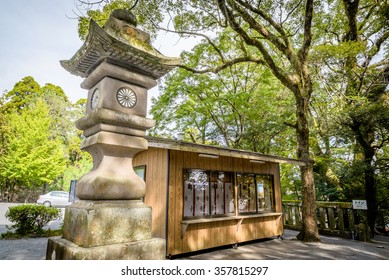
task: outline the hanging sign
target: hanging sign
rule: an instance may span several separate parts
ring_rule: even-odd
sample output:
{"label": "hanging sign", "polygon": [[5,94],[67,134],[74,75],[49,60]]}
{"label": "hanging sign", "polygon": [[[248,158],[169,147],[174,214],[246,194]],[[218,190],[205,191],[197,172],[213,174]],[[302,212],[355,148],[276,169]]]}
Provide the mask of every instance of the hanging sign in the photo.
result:
{"label": "hanging sign", "polygon": [[366,200],[352,200],[353,205],[353,209],[367,210],[367,204]]}

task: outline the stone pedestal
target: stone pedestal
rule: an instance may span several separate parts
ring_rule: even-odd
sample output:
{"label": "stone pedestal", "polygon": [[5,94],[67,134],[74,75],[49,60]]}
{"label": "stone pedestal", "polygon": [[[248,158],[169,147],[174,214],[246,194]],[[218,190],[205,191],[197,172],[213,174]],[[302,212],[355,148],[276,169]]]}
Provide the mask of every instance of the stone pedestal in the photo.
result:
{"label": "stone pedestal", "polygon": [[145,182],[134,173],[132,161],[135,154],[148,148],[147,141],[144,137],[147,129],[153,128],[155,122],[147,117],[147,90],[157,85],[157,80],[173,68],[179,59],[165,57],[150,45],[150,35],[136,28],[136,20],[132,14],[124,10],[118,10],[113,12],[103,29],[92,21],[86,42],[70,60],[61,62],[62,66],[71,73],[85,78],[81,86],[89,91],[86,107],[86,115],[76,122],[76,127],[83,131],[85,138],[80,147],[93,156],[93,169],[78,180],[75,194],[81,200],[66,208],[63,237],[49,239],[46,257],[50,259],[161,259],[165,258],[166,248],[165,239],[152,238],[152,210],[142,202],[146,192]]}
{"label": "stone pedestal", "polygon": [[91,260],[100,259],[163,259],[165,256],[166,248],[165,240],[158,238],[152,238],[151,231],[151,218],[152,213],[151,208],[147,206],[140,200],[120,201],[80,201],[76,202],[66,209],[64,224],[64,228],[63,237],[49,238],[46,259],[87,259]]}
{"label": "stone pedestal", "polygon": [[49,239],[47,248],[46,259],[49,260],[160,260],[165,258],[166,243],[164,239],[156,238],[135,242],[117,244],[88,248],[84,248],[73,243],[63,238],[57,237]]}
{"label": "stone pedestal", "polygon": [[76,244],[85,248],[131,242],[142,240],[151,239],[151,208],[145,205],[142,201],[131,200],[129,201],[79,201],[66,209],[63,237],[68,240]]}

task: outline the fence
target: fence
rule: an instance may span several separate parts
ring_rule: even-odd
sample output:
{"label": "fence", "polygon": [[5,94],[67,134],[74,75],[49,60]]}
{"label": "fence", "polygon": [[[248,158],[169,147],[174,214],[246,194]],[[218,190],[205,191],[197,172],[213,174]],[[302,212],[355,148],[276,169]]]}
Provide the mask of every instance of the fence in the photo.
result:
{"label": "fence", "polygon": [[[366,224],[366,213],[362,210],[354,210],[352,207],[352,203],[342,202],[320,202],[316,202],[318,227],[321,234],[327,235],[338,236],[353,239],[357,239],[367,241],[369,236],[368,228]],[[283,214],[284,228],[289,229],[300,230],[302,226],[302,216],[301,211],[302,205],[300,201],[282,201],[283,209]]]}

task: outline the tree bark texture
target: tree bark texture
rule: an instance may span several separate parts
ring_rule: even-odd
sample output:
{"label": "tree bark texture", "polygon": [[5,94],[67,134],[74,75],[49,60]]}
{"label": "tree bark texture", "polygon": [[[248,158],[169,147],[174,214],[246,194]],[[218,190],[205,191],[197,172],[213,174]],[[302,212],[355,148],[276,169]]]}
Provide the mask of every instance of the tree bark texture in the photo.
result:
{"label": "tree bark texture", "polygon": [[298,239],[308,242],[316,242],[320,241],[317,224],[316,207],[316,196],[312,161],[309,154],[310,149],[309,140],[308,111],[308,99],[300,95],[296,95],[296,106],[297,124],[296,133],[298,142],[297,151],[297,155],[299,159],[305,162],[305,166],[300,167],[302,183],[302,231],[298,234]]}
{"label": "tree bark texture", "polygon": [[[368,210],[367,211],[367,217],[368,223],[371,233],[371,238],[373,238],[374,234],[375,222],[377,218],[377,201],[376,180],[374,172],[373,162],[373,158],[372,157],[370,158],[365,158],[365,165],[366,163],[365,172],[365,196]],[[365,155],[366,157],[366,152]]]}

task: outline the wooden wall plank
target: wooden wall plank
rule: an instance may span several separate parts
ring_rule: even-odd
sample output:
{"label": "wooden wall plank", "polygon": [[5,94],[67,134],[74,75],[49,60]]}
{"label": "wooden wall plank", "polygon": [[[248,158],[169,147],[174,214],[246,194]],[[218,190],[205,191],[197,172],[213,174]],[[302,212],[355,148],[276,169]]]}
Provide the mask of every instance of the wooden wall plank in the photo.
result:
{"label": "wooden wall plank", "polygon": [[167,251],[167,255],[171,255],[175,254],[174,247],[175,249],[175,235],[174,237],[176,224],[175,217],[176,202],[175,195],[176,197],[175,190],[176,183],[175,181],[176,171],[175,173],[176,167],[176,152],[174,151],[170,151],[170,161],[169,190],[168,195],[169,199],[168,212],[168,226],[167,247],[168,245]]}
{"label": "wooden wall plank", "polygon": [[183,241],[181,237],[181,222],[183,219],[183,175],[184,157],[183,152],[179,151],[178,150],[176,159],[175,182],[175,191],[176,189],[175,196],[176,203],[175,216],[175,251],[182,252],[183,250]]}
{"label": "wooden wall plank", "polygon": [[148,150],[136,154],[133,160],[133,167],[146,165],[146,192],[144,200],[145,204],[152,207],[152,233],[154,237],[166,238],[166,195],[167,169],[166,164],[168,151],[154,148],[149,148]]}

